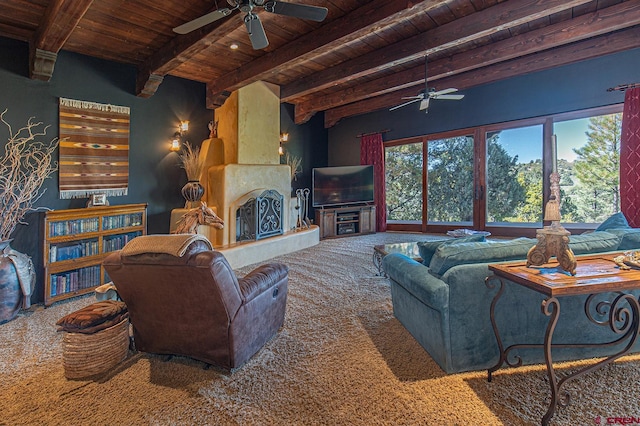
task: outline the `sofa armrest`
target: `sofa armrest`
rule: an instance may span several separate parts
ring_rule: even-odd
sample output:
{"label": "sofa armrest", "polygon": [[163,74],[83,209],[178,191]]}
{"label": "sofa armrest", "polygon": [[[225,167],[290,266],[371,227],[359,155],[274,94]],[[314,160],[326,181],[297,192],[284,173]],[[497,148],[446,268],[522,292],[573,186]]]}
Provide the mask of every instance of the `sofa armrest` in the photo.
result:
{"label": "sofa armrest", "polygon": [[275,285],[288,278],[288,266],[280,263],[270,263],[259,266],[244,277],[238,280],[242,297],[245,302],[249,302],[259,295],[270,289]]}
{"label": "sofa armrest", "polygon": [[392,281],[406,290],[424,303],[437,310],[441,310],[448,305],[449,293],[449,287],[445,282],[429,273],[428,267],[404,255],[397,253],[392,253],[384,257],[383,262],[383,266],[384,270]]}

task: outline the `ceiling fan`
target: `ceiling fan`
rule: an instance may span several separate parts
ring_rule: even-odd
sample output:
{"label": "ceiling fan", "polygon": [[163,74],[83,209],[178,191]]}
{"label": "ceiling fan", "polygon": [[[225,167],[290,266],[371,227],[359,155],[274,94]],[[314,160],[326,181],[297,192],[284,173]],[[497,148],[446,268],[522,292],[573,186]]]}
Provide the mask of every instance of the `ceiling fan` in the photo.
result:
{"label": "ceiling fan", "polygon": [[428,76],[428,62],[425,56],[425,89],[421,90],[416,96],[406,97],[401,98],[408,101],[390,108],[389,110],[392,111],[413,103],[420,101],[420,105],[419,110],[428,113],[428,109],[431,99],[459,100],[465,97],[461,94],[450,94],[459,91],[455,88],[449,88],[437,91],[433,88],[429,88],[427,80]]}
{"label": "ceiling fan", "polygon": [[207,14],[174,28],[173,31],[179,34],[185,34],[230,15],[233,11],[237,9],[245,13],[244,20],[253,48],[257,50],[267,47],[269,43],[262,24],[258,15],[252,10],[256,7],[260,7],[268,12],[281,15],[289,16],[321,22],[326,18],[328,12],[328,8],[270,0],[226,0],[232,8],[219,8]]}

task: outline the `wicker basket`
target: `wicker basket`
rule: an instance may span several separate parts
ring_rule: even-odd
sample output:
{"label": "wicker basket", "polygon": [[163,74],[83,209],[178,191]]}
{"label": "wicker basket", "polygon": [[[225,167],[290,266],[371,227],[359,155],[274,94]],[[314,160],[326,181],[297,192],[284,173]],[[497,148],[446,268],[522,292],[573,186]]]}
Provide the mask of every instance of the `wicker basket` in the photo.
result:
{"label": "wicker basket", "polygon": [[77,379],[104,373],[125,359],[128,353],[129,343],[129,322],[128,318],[115,325],[93,334],[88,334],[64,332],[63,341],[63,361],[65,376],[69,379]]}

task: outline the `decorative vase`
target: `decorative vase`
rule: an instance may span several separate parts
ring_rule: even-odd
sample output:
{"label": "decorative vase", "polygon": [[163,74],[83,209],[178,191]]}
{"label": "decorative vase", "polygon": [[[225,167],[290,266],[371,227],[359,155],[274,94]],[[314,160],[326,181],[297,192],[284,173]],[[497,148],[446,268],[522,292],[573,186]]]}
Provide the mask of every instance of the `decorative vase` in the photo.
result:
{"label": "decorative vase", "polygon": [[186,203],[185,208],[192,208],[198,205],[201,199],[204,194],[204,188],[198,180],[189,180],[183,187],[181,191],[182,195],[186,199]]}
{"label": "decorative vase", "polygon": [[25,292],[30,297],[35,280],[35,273],[30,257],[14,250],[10,246],[11,240],[5,241],[0,241],[0,324],[10,321],[16,317],[21,307],[28,308],[30,305],[29,297],[25,296]]}

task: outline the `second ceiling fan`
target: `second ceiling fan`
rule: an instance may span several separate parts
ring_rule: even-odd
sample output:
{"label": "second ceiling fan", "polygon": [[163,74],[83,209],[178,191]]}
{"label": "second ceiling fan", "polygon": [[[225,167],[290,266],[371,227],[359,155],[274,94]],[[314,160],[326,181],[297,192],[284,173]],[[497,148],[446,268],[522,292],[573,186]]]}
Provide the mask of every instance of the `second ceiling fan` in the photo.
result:
{"label": "second ceiling fan", "polygon": [[226,0],[232,8],[218,8],[211,12],[193,20],[185,23],[173,29],[173,31],[179,34],[185,34],[209,24],[230,15],[236,8],[245,14],[244,19],[252,46],[256,50],[262,49],[268,46],[269,42],[259,17],[253,10],[256,7],[261,7],[266,11],[271,13],[322,22],[326,17],[328,12],[328,8],[279,1],[267,0]]}
{"label": "second ceiling fan", "polygon": [[416,96],[406,97],[401,98],[408,101],[390,108],[389,110],[392,111],[402,107],[419,101],[420,105],[419,109],[428,113],[429,104],[431,99],[459,100],[465,97],[461,94],[450,94],[459,91],[455,88],[449,88],[437,91],[433,88],[429,88],[427,80],[428,78],[428,61],[426,56],[425,58],[425,88],[419,92]]}

